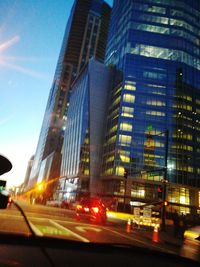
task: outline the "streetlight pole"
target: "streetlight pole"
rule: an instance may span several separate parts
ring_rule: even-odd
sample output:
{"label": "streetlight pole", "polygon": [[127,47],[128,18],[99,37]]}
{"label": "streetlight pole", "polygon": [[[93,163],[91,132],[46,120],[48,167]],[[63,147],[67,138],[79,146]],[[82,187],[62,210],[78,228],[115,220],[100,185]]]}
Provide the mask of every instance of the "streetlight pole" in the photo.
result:
{"label": "streetlight pole", "polygon": [[164,173],[163,188],[163,192],[162,196],[163,202],[161,215],[162,223],[161,230],[164,231],[165,231],[165,227],[166,225],[165,221],[166,217],[166,208],[165,204],[166,198],[166,194],[167,178],[167,171],[168,155],[169,132],[168,128],[165,132],[166,137],[165,140],[165,158]]}
{"label": "streetlight pole", "polygon": [[167,128],[166,130],[154,136],[158,136],[162,134],[165,134],[165,157],[164,168],[162,169],[164,172],[164,179],[162,181],[162,199],[163,203],[162,204],[161,215],[161,219],[162,223],[161,228],[162,231],[165,231],[165,227],[166,225],[165,221],[166,217],[166,208],[165,204],[166,198],[166,189],[167,185],[168,167],[167,169],[168,161],[168,156],[169,138],[169,131]]}
{"label": "streetlight pole", "polygon": [[126,208],[126,193],[127,189],[126,191],[127,186],[128,172],[128,170],[126,169],[124,169],[124,205],[123,209],[125,212]]}

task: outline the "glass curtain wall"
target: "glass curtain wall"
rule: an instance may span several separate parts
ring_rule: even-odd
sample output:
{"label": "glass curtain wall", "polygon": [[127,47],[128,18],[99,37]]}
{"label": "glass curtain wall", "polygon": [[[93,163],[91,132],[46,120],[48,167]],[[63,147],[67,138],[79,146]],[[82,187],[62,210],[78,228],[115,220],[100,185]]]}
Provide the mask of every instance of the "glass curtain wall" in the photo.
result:
{"label": "glass curtain wall", "polygon": [[[200,186],[200,161],[195,160],[199,158],[200,146],[200,124],[200,101],[199,97],[200,81],[200,47],[199,43],[200,35],[200,1],[127,0],[114,1],[111,19],[109,38],[107,48],[106,65],[115,65],[123,74],[122,80],[112,89],[111,101],[107,123],[102,171],[102,175],[123,176],[125,168],[133,176],[144,170],[156,170],[164,167],[166,144],[166,130],[169,130],[168,180],[172,182],[196,186]],[[153,180],[154,176],[146,175]]]}

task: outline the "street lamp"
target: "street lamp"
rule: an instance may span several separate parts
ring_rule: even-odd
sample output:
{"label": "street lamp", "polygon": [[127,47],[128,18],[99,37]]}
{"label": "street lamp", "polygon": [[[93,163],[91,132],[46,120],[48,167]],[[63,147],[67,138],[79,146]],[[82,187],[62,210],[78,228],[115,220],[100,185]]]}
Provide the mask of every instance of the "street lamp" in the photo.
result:
{"label": "street lamp", "polygon": [[43,191],[44,187],[44,184],[42,183],[38,183],[37,186],[37,191],[39,192]]}

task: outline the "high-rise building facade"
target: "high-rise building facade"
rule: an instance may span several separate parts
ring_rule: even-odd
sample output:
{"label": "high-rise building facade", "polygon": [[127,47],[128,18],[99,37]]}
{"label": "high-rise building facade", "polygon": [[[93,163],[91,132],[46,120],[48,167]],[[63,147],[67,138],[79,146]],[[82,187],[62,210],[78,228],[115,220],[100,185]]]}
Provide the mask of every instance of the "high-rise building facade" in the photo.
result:
{"label": "high-rise building facade", "polygon": [[[123,74],[121,81],[112,90],[111,102],[109,106],[102,169],[102,176],[104,180],[105,192],[119,192],[123,188],[124,170],[128,170],[128,175],[143,180],[159,181],[163,175],[163,169],[165,162],[166,149],[168,150],[167,167],[167,179],[172,183],[189,186],[200,187],[200,133],[200,1],[178,0],[115,0],[112,12],[106,56],[106,64],[116,66]],[[130,196],[146,195],[143,183],[136,187],[133,183],[130,189]],[[184,189],[183,204],[189,201],[189,190]],[[152,191],[148,197],[152,198],[156,191]],[[167,131],[169,131],[169,136],[167,139]]]}
{"label": "high-rise building facade", "polygon": [[62,151],[61,178],[59,182],[56,199],[60,199],[64,198],[72,201],[79,195],[86,192],[89,192],[94,195],[99,191],[100,183],[100,164],[102,156],[104,131],[105,125],[107,103],[112,81],[112,72],[113,70],[97,60],[91,59],[88,64],[72,84],[72,88],[64,138],[64,142]]}
{"label": "high-rise building facade", "polygon": [[31,178],[29,182],[29,187],[32,187],[38,180],[38,176],[40,181],[47,178],[43,174],[48,172],[48,179],[58,177],[60,173],[61,153],[62,143],[63,145],[64,126],[65,122],[70,90],[70,86],[76,76],[81,70],[92,56],[93,56],[99,60],[104,60],[110,15],[111,8],[102,0],[75,0],[66,28],[62,46],[57,65],[52,86],[50,92],[44,117],[31,173]]}
{"label": "high-rise building facade", "polygon": [[23,187],[26,188],[29,182],[30,176],[31,171],[34,159],[34,156],[32,156],[28,162],[28,163],[26,171],[25,178],[23,183]]}

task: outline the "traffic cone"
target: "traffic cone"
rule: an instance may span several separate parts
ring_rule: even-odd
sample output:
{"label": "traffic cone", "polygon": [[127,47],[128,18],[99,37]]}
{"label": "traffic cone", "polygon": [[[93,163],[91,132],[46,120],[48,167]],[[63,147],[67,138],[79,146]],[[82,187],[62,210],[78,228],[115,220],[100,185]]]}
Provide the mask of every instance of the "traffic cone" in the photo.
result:
{"label": "traffic cone", "polygon": [[152,241],[158,243],[159,242],[158,233],[158,228],[159,227],[155,226],[153,232]]}
{"label": "traffic cone", "polygon": [[128,219],[126,227],[126,232],[129,233],[130,233],[131,229],[131,219]]}

